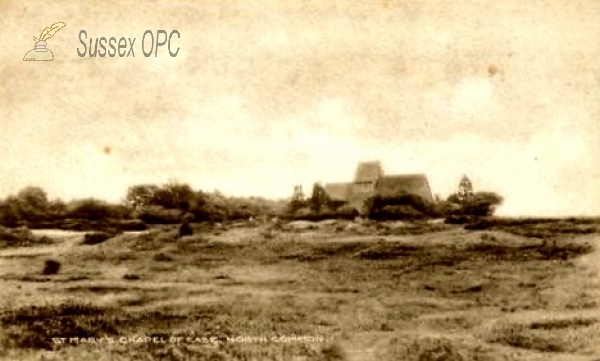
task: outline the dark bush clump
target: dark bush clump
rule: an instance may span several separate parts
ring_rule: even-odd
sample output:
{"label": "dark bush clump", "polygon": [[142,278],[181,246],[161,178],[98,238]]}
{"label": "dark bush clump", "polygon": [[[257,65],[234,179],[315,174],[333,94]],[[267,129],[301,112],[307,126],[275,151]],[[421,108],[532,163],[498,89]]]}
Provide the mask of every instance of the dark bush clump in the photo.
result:
{"label": "dark bush clump", "polygon": [[469,217],[460,215],[453,215],[446,217],[445,222],[447,224],[464,224],[469,222]]}
{"label": "dark bush clump", "polygon": [[138,218],[142,221],[147,224],[175,224],[180,223],[182,212],[182,210],[176,209],[167,209],[160,206],[156,206],[146,206],[138,210]]}
{"label": "dark bush clump", "polygon": [[137,280],[141,279],[141,277],[135,274],[128,273],[123,276],[124,279],[129,280]]}
{"label": "dark bush clump", "polygon": [[179,237],[181,237],[193,235],[194,232],[190,224],[193,221],[194,217],[191,213],[187,213],[182,219],[181,223],[179,227],[178,232]]}
{"label": "dark bush clump", "polygon": [[48,260],[45,262],[45,266],[42,272],[45,275],[53,275],[58,273],[61,266],[61,263],[57,261],[53,260]]}
{"label": "dark bush clump", "polygon": [[115,236],[113,234],[105,232],[91,232],[93,233],[88,233],[85,235],[83,243],[88,245],[92,245],[101,243]]}
{"label": "dark bush clump", "polygon": [[18,247],[27,246],[31,244],[34,240],[33,235],[30,230],[24,227],[18,228],[5,228],[0,226],[0,247]]}
{"label": "dark bush clump", "polygon": [[368,211],[369,218],[379,220],[397,220],[402,219],[407,220],[425,219],[433,217],[437,215],[434,205],[420,197],[416,195],[402,193],[402,194],[391,196],[384,196],[377,194],[371,197],[365,202],[365,206]]}

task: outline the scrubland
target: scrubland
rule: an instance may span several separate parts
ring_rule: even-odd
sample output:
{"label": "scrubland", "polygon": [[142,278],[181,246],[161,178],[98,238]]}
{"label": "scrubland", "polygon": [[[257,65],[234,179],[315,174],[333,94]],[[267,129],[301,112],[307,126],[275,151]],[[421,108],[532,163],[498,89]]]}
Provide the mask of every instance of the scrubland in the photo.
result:
{"label": "scrubland", "polygon": [[[13,242],[0,250],[0,360],[384,360],[430,361],[545,360],[600,360],[600,310],[598,306],[598,280],[600,228],[599,220],[495,220],[465,226],[431,223],[325,221],[321,222],[238,223],[227,225],[196,224],[194,235],[178,238],[176,226],[160,226],[141,233],[125,233],[91,244],[85,242],[83,233],[70,236],[27,234],[27,243]],[[47,269],[49,260],[61,264],[50,273]]]}

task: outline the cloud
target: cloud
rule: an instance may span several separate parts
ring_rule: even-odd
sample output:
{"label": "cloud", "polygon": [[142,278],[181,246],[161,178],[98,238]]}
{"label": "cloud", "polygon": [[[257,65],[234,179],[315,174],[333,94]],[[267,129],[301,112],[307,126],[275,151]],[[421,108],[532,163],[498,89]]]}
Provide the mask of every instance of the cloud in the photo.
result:
{"label": "cloud", "polygon": [[[506,197],[504,214],[549,214],[598,213],[599,145],[598,61],[600,43],[591,41],[600,29],[597,6],[590,0],[576,7],[564,0],[551,3],[510,1],[466,3],[427,1],[412,4],[392,1],[384,8],[375,3],[333,2],[272,3],[231,1],[209,4],[187,1],[159,1],[143,5],[52,2],[40,16],[33,1],[3,3],[0,18],[7,31],[0,34],[4,50],[0,56],[0,126],[6,136],[0,144],[0,197],[35,183],[62,197],[96,196],[117,201],[129,186],[138,183],[161,183],[173,177],[203,189],[219,188],[225,193],[241,195],[289,196],[297,182],[309,189],[314,181],[351,181],[357,161],[380,159],[388,173],[427,173],[435,193],[446,195],[454,191],[463,172],[470,176],[478,189],[496,191]],[[179,57],[144,58],[138,51],[135,59],[84,59],[77,57],[78,31],[85,28],[90,36],[138,36],[138,43],[147,28],[177,28],[181,33]],[[58,59],[44,68],[23,64],[22,56],[31,46],[28,33],[38,28],[42,18],[57,17],[68,25],[51,42]]]}

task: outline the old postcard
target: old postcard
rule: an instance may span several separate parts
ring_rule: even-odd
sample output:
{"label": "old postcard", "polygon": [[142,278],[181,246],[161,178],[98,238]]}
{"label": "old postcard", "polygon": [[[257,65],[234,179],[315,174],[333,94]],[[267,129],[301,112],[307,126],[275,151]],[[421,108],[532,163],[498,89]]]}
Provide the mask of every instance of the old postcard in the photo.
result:
{"label": "old postcard", "polygon": [[415,360],[577,360],[600,361],[599,249],[600,231],[600,5],[598,1],[385,0],[359,1],[154,0],[146,1],[3,0],[0,11],[0,360]]}

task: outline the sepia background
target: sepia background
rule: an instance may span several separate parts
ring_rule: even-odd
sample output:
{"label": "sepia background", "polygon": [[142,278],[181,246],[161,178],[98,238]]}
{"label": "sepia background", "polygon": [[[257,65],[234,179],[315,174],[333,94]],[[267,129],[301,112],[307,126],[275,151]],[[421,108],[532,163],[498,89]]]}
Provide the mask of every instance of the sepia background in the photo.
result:
{"label": "sepia background", "polygon": [[[0,198],[29,185],[40,185],[52,196],[68,199],[93,196],[113,201],[121,199],[131,184],[163,182],[173,178],[207,190],[217,189],[231,195],[290,197],[295,184],[302,184],[308,190],[314,181],[350,181],[358,161],[379,159],[387,173],[427,173],[433,192],[444,197],[454,191],[462,174],[468,174],[477,190],[494,190],[506,198],[499,215],[587,215],[600,213],[600,134],[599,121],[600,41],[600,3],[594,0],[508,1],[373,1],[360,4],[350,1],[146,1],[51,1],[0,1]],[[80,30],[87,30],[88,38],[135,37],[135,58],[80,58],[77,54]],[[156,57],[145,58],[140,50],[144,30],[178,30],[182,36],[173,45],[181,48],[177,57],[170,57],[165,46]],[[23,62],[23,56],[35,46],[32,37],[55,22],[67,23],[47,44],[56,59],[52,62]]]}

